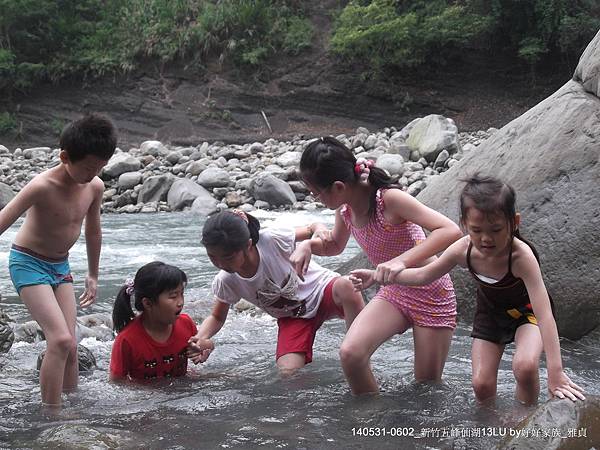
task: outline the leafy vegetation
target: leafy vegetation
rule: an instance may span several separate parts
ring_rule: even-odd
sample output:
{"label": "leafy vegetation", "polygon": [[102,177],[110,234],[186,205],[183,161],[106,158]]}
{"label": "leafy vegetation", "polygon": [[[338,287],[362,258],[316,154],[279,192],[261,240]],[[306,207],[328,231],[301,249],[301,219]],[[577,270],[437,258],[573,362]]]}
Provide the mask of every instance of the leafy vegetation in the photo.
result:
{"label": "leafy vegetation", "polygon": [[0,92],[23,91],[43,80],[55,81],[72,76],[94,77],[131,71],[147,59],[163,64],[182,59],[192,65],[201,65],[213,59],[225,64],[255,68],[262,65],[276,52],[285,52],[291,55],[297,54],[310,45],[313,31],[298,2],[281,0],[131,0],[124,2],[120,0],[0,0]]}
{"label": "leafy vegetation", "polygon": [[533,71],[538,63],[553,60],[558,57],[565,62],[576,61],[585,46],[600,28],[600,5],[594,0],[413,0],[353,0],[345,7],[338,19],[332,41],[334,51],[350,60],[364,62],[377,72],[388,69],[413,69],[423,67],[439,67],[449,59],[466,51],[479,51],[491,57],[501,54],[510,57],[519,58],[530,65]]}

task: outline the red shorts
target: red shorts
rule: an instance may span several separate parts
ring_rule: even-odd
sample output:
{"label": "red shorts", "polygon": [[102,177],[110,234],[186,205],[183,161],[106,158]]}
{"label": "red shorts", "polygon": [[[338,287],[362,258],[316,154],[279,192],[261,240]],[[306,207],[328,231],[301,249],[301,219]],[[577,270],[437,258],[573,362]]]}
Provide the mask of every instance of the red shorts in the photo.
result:
{"label": "red shorts", "polygon": [[336,277],[330,281],[324,290],[322,299],[316,314],[313,318],[306,319],[289,317],[278,319],[278,340],[276,354],[276,360],[287,353],[305,353],[305,363],[310,363],[312,360],[312,352],[314,340],[317,331],[326,320],[336,317],[344,317],[343,309],[336,305],[333,298],[333,285],[338,278]]}

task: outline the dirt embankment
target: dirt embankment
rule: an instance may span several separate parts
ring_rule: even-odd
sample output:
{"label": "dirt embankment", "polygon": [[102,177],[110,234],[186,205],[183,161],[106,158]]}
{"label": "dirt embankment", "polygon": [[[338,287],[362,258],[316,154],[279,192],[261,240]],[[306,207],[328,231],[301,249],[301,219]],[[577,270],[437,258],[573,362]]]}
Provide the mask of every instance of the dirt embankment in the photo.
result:
{"label": "dirt embankment", "polygon": [[298,135],[313,136],[353,132],[360,125],[373,131],[388,126],[402,127],[413,118],[432,113],[442,114],[454,119],[462,132],[502,126],[534,105],[566,81],[568,75],[541,79],[534,90],[521,70],[508,67],[499,62],[474,61],[457,64],[440,73],[394,79],[377,83],[364,81],[360,69],[349,67],[334,58],[328,50],[331,21],[327,1],[317,2],[311,17],[316,31],[312,48],[298,57],[277,56],[259,75],[242,73],[236,68],[210,67],[201,71],[175,64],[161,69],[149,64],[143,69],[124,77],[84,82],[65,82],[57,86],[43,86],[16,100],[13,105],[0,105],[0,109],[14,110],[21,125],[19,132],[0,137],[0,143],[10,148],[46,145],[55,147],[61,127],[86,111],[102,112],[111,116],[120,130],[120,146],[125,149],[149,139],[156,139],[173,144],[195,145],[204,141],[245,142],[270,138],[285,139]]}

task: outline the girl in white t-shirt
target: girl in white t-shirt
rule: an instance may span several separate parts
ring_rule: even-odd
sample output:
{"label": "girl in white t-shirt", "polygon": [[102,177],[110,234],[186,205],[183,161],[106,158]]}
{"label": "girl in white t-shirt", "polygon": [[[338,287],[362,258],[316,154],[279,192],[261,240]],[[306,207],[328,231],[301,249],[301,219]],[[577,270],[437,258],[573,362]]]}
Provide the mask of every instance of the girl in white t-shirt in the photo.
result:
{"label": "girl in white t-shirt", "polygon": [[279,329],[276,356],[277,366],[282,372],[289,373],[312,361],[312,350],[315,333],[325,320],[336,317],[343,317],[348,328],[364,305],[362,294],[354,292],[352,283],[346,278],[311,261],[309,265],[297,273],[290,261],[296,242],[310,238],[321,227],[318,223],[298,228],[268,229],[260,230],[260,223],[256,218],[239,210],[221,212],[209,218],[203,227],[202,242],[213,265],[221,270],[214,279],[212,289],[215,299],[212,313],[201,324],[196,335],[190,339],[190,356],[194,363],[204,362],[214,347],[210,338],[220,330],[226,319],[230,306],[242,298],[254,304],[277,319]]}

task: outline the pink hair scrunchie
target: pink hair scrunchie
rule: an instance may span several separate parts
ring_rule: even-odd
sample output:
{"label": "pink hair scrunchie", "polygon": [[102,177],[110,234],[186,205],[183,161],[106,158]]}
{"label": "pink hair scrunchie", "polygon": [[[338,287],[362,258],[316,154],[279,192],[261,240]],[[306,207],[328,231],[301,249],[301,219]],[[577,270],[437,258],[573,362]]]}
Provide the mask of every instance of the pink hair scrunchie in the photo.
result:
{"label": "pink hair scrunchie", "polygon": [[368,184],[368,179],[370,172],[370,168],[374,166],[373,161],[362,158],[358,158],[355,164],[354,169],[356,175],[359,176],[359,182],[364,184]]}

